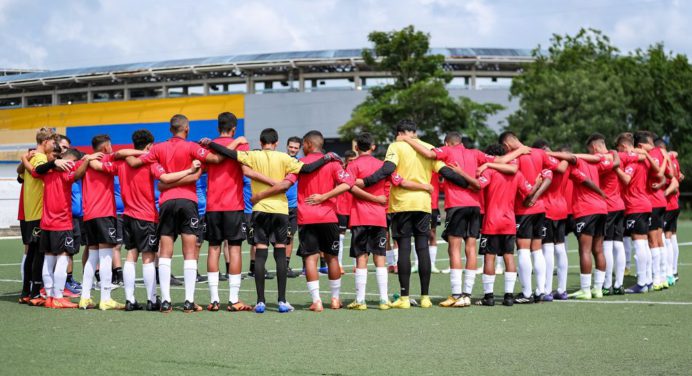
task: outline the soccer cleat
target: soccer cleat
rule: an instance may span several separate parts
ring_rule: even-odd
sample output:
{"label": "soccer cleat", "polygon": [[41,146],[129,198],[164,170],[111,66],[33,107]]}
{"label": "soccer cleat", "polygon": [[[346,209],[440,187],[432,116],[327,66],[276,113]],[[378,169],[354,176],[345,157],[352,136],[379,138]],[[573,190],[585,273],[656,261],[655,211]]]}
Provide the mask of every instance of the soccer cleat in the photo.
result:
{"label": "soccer cleat", "polygon": [[552,295],[553,294],[541,294],[540,297],[540,302],[552,302],[554,299]]}
{"label": "soccer cleat", "polygon": [[274,274],[270,273],[269,271],[265,271],[265,280],[270,280],[274,279]]}
{"label": "soccer cleat", "polygon": [[649,283],[651,284],[647,284],[646,286],[649,292],[654,291],[654,287],[653,283]]}
{"label": "soccer cleat", "polygon": [[657,284],[653,285],[653,291],[662,291],[664,288],[662,284]]}
{"label": "soccer cleat", "polygon": [[247,305],[241,301],[239,301],[235,303],[233,303],[229,301],[227,308],[228,312],[252,311],[254,307]]}
{"label": "soccer cleat", "polygon": [[387,310],[391,309],[391,302],[387,300],[383,299],[381,299],[379,303],[378,308],[381,310]]}
{"label": "soccer cleat", "polygon": [[220,273],[219,276],[219,281],[223,282],[228,281],[228,274],[226,273]]}
{"label": "soccer cleat", "polygon": [[630,268],[625,268],[624,275],[626,277],[631,277],[635,276],[635,275]]}
{"label": "soccer cleat", "polygon": [[661,285],[663,289],[668,289],[670,286],[668,282],[667,278],[664,278],[663,283],[662,281]]}
{"label": "soccer cleat", "polygon": [[641,286],[637,284],[635,284],[635,285],[631,287],[626,289],[625,292],[628,294],[636,294],[647,293],[648,291],[647,287],[645,286]]}
{"label": "soccer cleat", "polygon": [[41,288],[39,294],[40,292],[40,296],[45,299],[47,296],[45,288]]}
{"label": "soccer cleat", "polygon": [[161,302],[160,297],[157,296],[155,301],[148,300],[147,302],[146,309],[148,311],[159,311],[161,308]]}
{"label": "soccer cleat", "polygon": [[619,287],[617,287],[613,288],[613,295],[625,295],[625,289],[621,286]]}
{"label": "soccer cleat", "polygon": [[418,265],[416,264],[411,267],[411,271],[412,275],[414,273],[418,273]]}
{"label": "soccer cleat", "polygon": [[680,279],[679,276],[679,274],[678,273],[674,273],[674,275],[673,275],[676,282]]}
{"label": "soccer cleat", "polygon": [[320,274],[326,274],[328,273],[328,269],[325,265],[325,267],[320,267],[318,270]]}
{"label": "soccer cleat", "polygon": [[99,305],[99,309],[103,311],[110,310],[122,310],[125,308],[125,304],[119,303],[112,299],[109,300],[105,301],[100,301]]}
{"label": "soccer cleat", "polygon": [[447,296],[449,297],[445,300],[439,303],[440,306],[443,307],[452,307],[456,303],[458,299],[453,296]]}
{"label": "soccer cleat", "polygon": [[420,307],[423,308],[429,308],[433,307],[433,305],[428,295],[422,295],[421,298]]}
{"label": "soccer cleat", "polygon": [[91,309],[95,308],[95,305],[92,299],[90,298],[81,298],[78,305],[79,309],[88,310],[86,309]]}
{"label": "soccer cleat", "polygon": [[471,306],[471,304],[470,295],[466,294],[462,294],[462,296],[458,299],[457,300],[453,306],[454,307],[458,308],[462,308]]}
{"label": "soccer cleat", "polygon": [[300,273],[297,273],[290,268],[288,268],[287,273],[287,278],[296,278],[300,276]]}
{"label": "soccer cleat", "polygon": [[313,302],[309,308],[311,311],[316,312],[322,312],[324,309],[322,301],[315,301],[317,302]]}
{"label": "soccer cleat", "polygon": [[264,302],[258,302],[254,308],[255,313],[261,314],[265,312],[266,308],[266,306]]}
{"label": "soccer cleat", "polygon": [[442,269],[441,272],[443,274],[450,274],[450,270],[451,272],[450,268],[444,268],[446,269]]}
{"label": "soccer cleat", "polygon": [[57,299],[53,299],[52,306],[52,308],[59,309],[73,309],[78,307],[78,304],[72,303],[69,299],[65,298],[59,298]]}
{"label": "soccer cleat", "polygon": [[388,272],[394,274],[398,274],[398,266],[396,265],[391,265],[389,266],[388,267]]}
{"label": "soccer cleat", "polygon": [[503,305],[508,307],[513,306],[514,302],[514,295],[511,293],[505,293],[503,299]]}
{"label": "soccer cleat", "polygon": [[[196,281],[198,283],[203,283],[208,281],[208,277],[203,275],[197,274]],[[220,272],[219,274],[221,274]]]}
{"label": "soccer cleat", "polygon": [[20,297],[18,301],[19,304],[29,304],[30,298],[31,297],[25,296],[24,297]]}
{"label": "soccer cleat", "polygon": [[354,301],[347,305],[347,309],[352,310],[367,310],[367,306],[365,303],[361,303],[357,301],[354,300]]}
{"label": "soccer cleat", "polygon": [[435,274],[439,274],[443,272],[442,271],[438,269],[435,265],[432,265],[431,268],[431,273]]}
{"label": "soccer cleat", "polygon": [[286,302],[279,302],[278,307],[278,312],[281,313],[286,313],[293,312],[294,310],[294,308],[290,303]]}
{"label": "soccer cleat", "polygon": [[42,305],[46,308],[55,308],[53,304],[53,300],[55,300],[51,297],[47,297],[45,300],[44,305]]}
{"label": "soccer cleat", "polygon": [[566,291],[561,292],[555,291],[550,295],[552,295],[554,300],[567,300],[568,298]]}
{"label": "soccer cleat", "polygon": [[206,309],[211,312],[214,312],[219,311],[219,302],[215,301],[207,305]]}
{"label": "soccer cleat", "polygon": [[676,278],[673,276],[668,276],[667,279],[668,285],[671,287],[675,285],[676,283]]}
{"label": "soccer cleat", "polygon": [[173,286],[182,286],[184,282],[174,276],[172,274],[171,276],[170,285]]}
{"label": "soccer cleat", "polygon": [[65,285],[65,291],[68,291],[75,294],[80,294],[82,289],[80,285],[75,281],[67,281]]}
{"label": "soccer cleat", "polygon": [[125,311],[137,311],[142,310],[145,308],[136,301],[132,302],[131,302],[128,300],[126,300],[125,307]]}
{"label": "soccer cleat", "polygon": [[603,291],[602,289],[594,288],[591,291],[592,298],[596,299],[601,298],[603,298]]}
{"label": "soccer cleat", "polygon": [[571,299],[582,300],[590,300],[592,299],[592,295],[591,290],[585,289],[587,290],[583,290],[581,289],[567,296]]}
{"label": "soccer cleat", "polygon": [[253,279],[255,278],[255,274],[254,271],[249,271],[247,274],[247,278],[253,278]]}
{"label": "soccer cleat", "polygon": [[30,299],[28,304],[31,306],[38,307],[42,306],[45,304],[46,300],[43,298],[39,296],[40,297]]}
{"label": "soccer cleat", "polygon": [[164,313],[168,313],[172,312],[173,307],[170,301],[163,301],[160,305],[160,312]]}
{"label": "soccer cleat", "polygon": [[183,306],[183,312],[186,313],[199,312],[203,310],[203,308],[195,303],[186,300]]}
{"label": "soccer cleat", "polygon": [[335,297],[332,297],[331,299],[331,303],[330,308],[334,310],[340,309],[344,306],[343,305],[340,299]]}
{"label": "soccer cleat", "polygon": [[80,297],[80,295],[79,293],[75,293],[65,288],[63,291],[63,296],[67,298],[76,298]]}
{"label": "soccer cleat", "polygon": [[408,296],[404,297],[404,296],[401,297],[400,297],[390,304],[391,309],[392,308],[401,309],[408,309],[411,307],[411,303]]}
{"label": "soccer cleat", "polygon": [[514,303],[519,304],[530,304],[534,303],[534,298],[533,294],[527,297],[522,293],[521,293],[514,298]]}
{"label": "soccer cleat", "polygon": [[476,302],[476,305],[483,306],[493,306],[495,305],[494,294],[492,293],[486,293],[482,299]]}
{"label": "soccer cleat", "polygon": [[602,290],[602,296],[609,296],[613,294],[612,289],[610,288],[605,288],[605,286]]}

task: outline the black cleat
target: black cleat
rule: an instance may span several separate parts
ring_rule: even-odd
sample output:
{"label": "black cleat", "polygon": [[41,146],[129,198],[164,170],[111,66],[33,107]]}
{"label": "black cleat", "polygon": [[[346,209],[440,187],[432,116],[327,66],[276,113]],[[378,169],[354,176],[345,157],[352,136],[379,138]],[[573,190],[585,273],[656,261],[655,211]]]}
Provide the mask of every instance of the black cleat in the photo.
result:
{"label": "black cleat", "polygon": [[487,293],[489,294],[485,294],[483,298],[477,302],[477,305],[488,306],[493,306],[495,305],[494,294],[492,293]]}
{"label": "black cleat", "polygon": [[265,271],[265,279],[268,280],[274,279],[274,274],[269,272],[270,271]]}
{"label": "black cleat", "polygon": [[255,275],[254,271],[249,271],[247,274],[247,278],[253,278],[254,280]]}
{"label": "black cleat", "polygon": [[196,282],[199,283],[203,283],[208,281],[208,278],[209,277],[198,274],[197,273]]}
{"label": "black cleat", "polygon": [[287,277],[290,278],[296,278],[300,276],[300,273],[297,273],[290,268],[288,268],[287,273]]}
{"label": "black cleat", "polygon": [[149,300],[147,301],[146,310],[149,311],[159,311],[161,308],[161,303],[160,296],[159,298],[157,295],[155,303]]}
{"label": "black cleat", "polygon": [[203,308],[195,303],[194,302],[190,302],[186,300],[183,306],[183,312],[186,313],[199,312],[203,310]]}
{"label": "black cleat", "polygon": [[145,309],[137,302],[130,302],[128,299],[125,304],[125,311],[137,311]]}
{"label": "black cleat", "polygon": [[213,302],[212,302],[207,306],[207,310],[211,312],[214,312],[219,311],[220,306],[219,302],[215,301]]}
{"label": "black cleat", "polygon": [[220,273],[219,276],[219,281],[228,281],[228,274],[226,273]]}
{"label": "black cleat", "polygon": [[519,304],[530,304],[534,303],[534,299],[535,299],[533,294],[527,297],[522,293],[521,293],[516,297],[514,299],[514,303]]}
{"label": "black cleat", "polygon": [[171,275],[170,285],[173,286],[182,286],[183,284],[183,282],[175,277],[176,276]]}
{"label": "black cleat", "polygon": [[165,313],[171,313],[173,308],[171,302],[165,301],[163,301],[160,306],[160,312]]}
{"label": "black cleat", "polygon": [[620,287],[613,288],[613,295],[625,295],[625,290],[622,286]]}
{"label": "black cleat", "polygon": [[507,293],[505,294],[504,295],[503,302],[502,304],[509,307],[513,305],[515,301],[514,297],[512,293]]}

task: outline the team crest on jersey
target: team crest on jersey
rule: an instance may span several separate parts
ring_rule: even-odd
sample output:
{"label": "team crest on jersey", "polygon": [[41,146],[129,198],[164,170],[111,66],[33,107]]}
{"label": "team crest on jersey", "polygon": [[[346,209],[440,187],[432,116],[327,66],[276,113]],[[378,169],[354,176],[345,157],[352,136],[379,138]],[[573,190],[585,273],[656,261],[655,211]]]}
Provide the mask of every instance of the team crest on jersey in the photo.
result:
{"label": "team crest on jersey", "polygon": [[576,224],[576,231],[577,233],[581,233],[585,225],[585,223],[584,222],[580,222]]}
{"label": "team crest on jersey", "polygon": [[482,184],[484,184],[488,182],[488,179],[486,177],[482,176],[480,177],[479,177],[478,181]]}
{"label": "team crest on jersey", "polygon": [[480,248],[486,248],[487,246],[487,240],[489,239],[485,238],[481,238],[480,244]]}
{"label": "team crest on jersey", "polygon": [[149,234],[148,240],[148,244],[151,246],[155,245],[157,240],[157,239],[156,235],[152,235],[154,234],[150,235]]}
{"label": "team crest on jersey", "polygon": [[116,229],[114,228],[108,228],[108,233],[111,238],[115,238],[116,233]]}
{"label": "team crest on jersey", "polygon": [[204,149],[200,148],[198,151],[198,154],[203,157],[205,156],[207,151]]}
{"label": "team crest on jersey", "polygon": [[191,218],[190,220],[190,224],[191,228],[196,229],[198,228],[199,224],[199,218]]}
{"label": "team crest on jersey", "polygon": [[331,247],[332,250],[338,250],[339,246],[339,241],[337,240],[338,241],[334,241]]}
{"label": "team crest on jersey", "polygon": [[349,174],[344,170],[340,170],[338,174],[338,177],[340,180],[344,180],[349,177]]}
{"label": "team crest on jersey", "polygon": [[632,174],[634,170],[635,169],[631,166],[627,166],[629,167],[626,167],[625,172],[628,174]]}
{"label": "team crest on jersey", "polygon": [[74,246],[74,239],[71,237],[66,237],[65,242],[65,246],[69,248],[73,248]]}
{"label": "team crest on jersey", "polygon": [[635,221],[636,220],[627,220],[627,227],[628,229],[632,229],[634,227]]}

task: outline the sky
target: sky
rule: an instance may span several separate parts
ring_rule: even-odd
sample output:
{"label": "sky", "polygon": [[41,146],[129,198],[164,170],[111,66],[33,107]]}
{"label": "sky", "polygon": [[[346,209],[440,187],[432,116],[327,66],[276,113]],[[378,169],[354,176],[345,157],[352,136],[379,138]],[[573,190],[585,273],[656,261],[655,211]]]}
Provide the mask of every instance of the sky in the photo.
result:
{"label": "sky", "polygon": [[0,68],[58,69],[184,58],[253,53],[369,47],[367,36],[373,30],[390,31],[410,25],[431,34],[431,47],[494,47],[530,49],[548,45],[552,34],[574,34],[583,26],[602,30],[621,51],[630,51],[660,42],[675,53],[692,55],[692,0],[614,0],[610,1],[514,0],[398,0],[394,1],[354,0],[252,0],[248,1],[188,0],[86,0],[82,1],[0,0]]}

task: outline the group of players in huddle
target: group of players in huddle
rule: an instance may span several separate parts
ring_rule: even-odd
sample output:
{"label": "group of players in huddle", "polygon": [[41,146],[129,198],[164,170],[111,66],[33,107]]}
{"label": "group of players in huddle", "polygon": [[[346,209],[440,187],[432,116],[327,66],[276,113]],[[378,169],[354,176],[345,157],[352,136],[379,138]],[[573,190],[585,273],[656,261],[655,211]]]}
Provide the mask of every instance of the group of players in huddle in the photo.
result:
{"label": "group of players in huddle", "polygon": [[[277,151],[279,136],[275,129],[264,129],[260,135],[261,149],[251,151],[245,137],[234,138],[238,119],[228,111],[218,115],[218,138],[187,141],[191,126],[184,115],[174,115],[170,122],[171,139],[156,144],[149,130],[138,130],[131,135],[134,148],[114,152],[107,134],[92,138],[93,153],[86,155],[69,146],[69,139],[45,128],[38,131],[36,148],[23,156],[18,171],[22,186],[19,215],[25,247],[20,303],[51,308],[96,308],[90,294],[97,276],[101,279],[99,308],[171,312],[171,265],[175,239],[182,237],[185,313],[204,310],[194,301],[201,241],[209,241],[207,272],[211,312],[220,310],[219,280],[229,280],[228,311],[265,311],[266,264],[271,246],[276,266],[278,312],[294,311],[286,296],[287,277],[295,275],[289,266],[296,231],[313,312],[324,310],[319,287],[319,272],[328,274],[332,309],[342,308],[341,288],[343,240],[346,227],[351,233],[350,256],[355,259],[355,300],[346,308],[365,311],[369,258],[372,254],[379,294],[379,309],[433,307],[428,290],[437,252],[435,230],[439,223],[438,194],[444,192],[445,223],[442,238],[448,243],[451,295],[438,304],[443,307],[469,307],[478,268],[477,253],[483,256],[482,279],[484,295],[475,304],[493,307],[495,275],[504,272],[503,306],[664,290],[676,284],[678,250],[676,234],[681,173],[676,154],[651,132],[622,133],[615,141],[616,150],[608,150],[604,136],[595,133],[586,142],[587,154],[573,154],[566,146],[553,151],[542,139],[527,147],[510,131],[500,134],[499,142],[480,151],[465,143],[460,133],[450,131],[440,148],[417,139],[415,122],[401,120],[396,127],[396,139],[388,148],[383,162],[373,156],[376,146],[371,133],[359,133],[345,162],[334,153],[323,153],[324,140],[320,131],[309,131],[303,138],[291,137],[288,143],[289,154]],[[241,245],[244,240],[252,246],[251,269],[258,297],[254,307],[239,300],[242,264]],[[580,265],[580,289],[568,296],[566,234],[577,235]],[[79,304],[71,302],[72,258],[83,242],[86,246],[82,284],[78,290]],[[114,259],[120,261],[119,244],[127,251],[122,273],[126,301],[124,305],[111,298]],[[141,254],[147,305],[140,305],[135,298],[135,266]],[[196,187],[202,172],[206,172],[206,214],[201,218]],[[637,283],[626,289],[623,284],[633,249],[636,262]],[[388,271],[397,273],[401,291],[392,303],[388,296]],[[420,275],[420,303],[409,298],[412,269]],[[114,179],[117,175],[124,209],[120,220],[116,214]],[[219,274],[220,254],[226,255],[226,274]],[[76,195],[81,218],[72,213]],[[557,267],[557,287],[553,291],[553,271]],[[513,295],[518,276],[522,292]],[[417,260],[411,265],[412,247]],[[301,145],[304,157],[296,158]]]}

